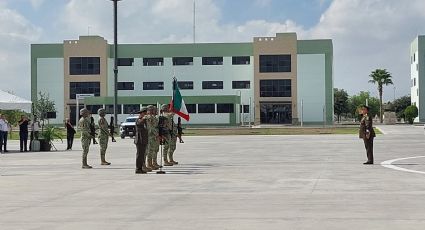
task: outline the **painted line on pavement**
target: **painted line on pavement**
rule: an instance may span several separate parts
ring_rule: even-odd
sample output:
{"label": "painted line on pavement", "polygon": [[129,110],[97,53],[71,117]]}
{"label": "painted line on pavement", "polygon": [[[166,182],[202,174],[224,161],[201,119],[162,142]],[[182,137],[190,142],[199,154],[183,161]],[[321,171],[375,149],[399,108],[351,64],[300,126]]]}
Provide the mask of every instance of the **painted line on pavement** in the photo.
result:
{"label": "painted line on pavement", "polygon": [[412,173],[425,174],[425,172],[424,171],[420,171],[408,169],[393,165],[394,162],[411,159],[424,158],[425,158],[425,156],[417,156],[415,157],[401,158],[389,160],[385,161],[381,163],[381,166],[392,169],[400,171],[408,172]]}

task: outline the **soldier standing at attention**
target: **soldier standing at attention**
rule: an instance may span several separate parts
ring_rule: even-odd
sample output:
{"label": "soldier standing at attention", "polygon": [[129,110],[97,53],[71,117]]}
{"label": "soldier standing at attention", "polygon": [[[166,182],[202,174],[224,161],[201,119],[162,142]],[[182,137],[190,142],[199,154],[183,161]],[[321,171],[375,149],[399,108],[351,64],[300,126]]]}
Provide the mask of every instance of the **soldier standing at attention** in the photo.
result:
{"label": "soldier standing at attention", "polygon": [[368,113],[370,108],[366,106],[362,106],[362,107],[359,112],[359,113],[363,115],[363,116],[360,123],[359,138],[363,139],[367,154],[367,158],[368,158],[367,162],[364,163],[365,165],[370,164],[374,164],[373,149],[373,145],[374,137],[376,136],[372,125],[372,118]]}
{"label": "soldier standing at attention", "polygon": [[98,114],[100,117],[98,122],[99,128],[100,130],[98,140],[99,138],[100,151],[101,161],[101,165],[110,165],[111,163],[106,161],[105,158],[106,152],[108,145],[109,136],[111,135],[108,129],[108,124],[106,118],[105,120],[106,110],[102,108],[98,110]]}
{"label": "soldier standing at attention", "polygon": [[168,159],[168,153],[171,147],[171,143],[172,139],[171,135],[172,131],[172,120],[170,116],[170,113],[168,113],[169,107],[166,103],[165,105],[162,105],[161,110],[162,108],[163,116],[162,114],[164,125],[163,137],[164,139],[164,145],[163,154],[164,166],[173,166],[173,162],[172,164]]}
{"label": "soldier standing at attention", "polygon": [[90,122],[91,124],[90,117],[90,111],[85,108],[84,108],[80,110],[80,115],[82,116],[79,121],[79,127],[81,131],[81,142],[83,150],[82,157],[82,168],[85,169],[90,169],[93,167],[89,165],[87,163],[87,156],[89,151],[89,147],[91,142],[91,139],[94,137],[91,135]]}
{"label": "soldier standing at attention", "polygon": [[[164,115],[165,118],[166,116],[166,125],[168,132],[167,140],[164,147],[164,160],[165,164],[163,165],[167,166],[170,166],[178,164],[178,162],[174,161],[173,156],[174,152],[176,148],[177,136],[177,127],[174,123],[173,118],[174,118],[174,114],[171,110],[170,112],[169,109],[168,104],[165,111],[163,107]],[[166,159],[168,155],[168,162]],[[167,161],[169,164],[167,165]]]}
{"label": "soldier standing at attention", "polygon": [[138,112],[139,116],[137,120],[135,125],[136,133],[134,141],[137,150],[136,155],[136,168],[135,173],[138,174],[143,174],[147,173],[147,170],[145,166],[145,156],[146,150],[148,143],[148,131],[146,125],[146,121],[144,117],[147,113],[147,109],[144,107]]}
{"label": "soldier standing at attention", "polygon": [[[147,156],[147,160],[146,164],[148,169],[156,170],[160,168],[154,164],[154,159],[156,148],[157,150],[159,145],[158,136],[158,122],[156,121],[155,112],[155,107],[151,105],[150,104],[147,108],[147,114],[145,117],[147,123],[148,135],[148,139]],[[155,160],[156,162],[156,157]]]}
{"label": "soldier standing at attention", "polygon": [[159,150],[161,139],[162,141],[162,137],[160,136],[159,127],[159,117],[157,108],[154,105],[153,109],[154,121],[153,125],[154,127],[154,135],[156,135],[155,141],[153,145],[151,155],[152,153],[153,164],[155,167],[159,169],[161,166],[157,162],[157,158]]}

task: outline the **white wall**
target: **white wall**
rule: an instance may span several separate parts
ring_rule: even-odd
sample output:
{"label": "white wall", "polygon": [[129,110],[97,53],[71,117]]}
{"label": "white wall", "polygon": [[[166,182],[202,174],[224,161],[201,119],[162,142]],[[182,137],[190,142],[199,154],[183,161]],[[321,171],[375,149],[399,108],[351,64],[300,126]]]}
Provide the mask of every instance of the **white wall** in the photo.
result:
{"label": "white wall", "polygon": [[37,61],[37,96],[39,92],[48,93],[50,99],[55,102],[55,107],[57,111],[56,115],[57,115],[56,119],[50,119],[49,122],[55,124],[59,124],[63,123],[64,117],[64,62],[63,58],[38,58]]}
{"label": "white wall", "polygon": [[[171,96],[172,94],[172,79],[174,75],[180,81],[194,81],[194,90],[181,90],[183,97],[188,96],[209,96],[232,95],[241,95],[242,103],[246,105],[249,104],[249,98],[255,99],[253,91],[254,86],[253,80],[254,76],[253,57],[251,57],[250,65],[232,65],[232,57],[223,57],[223,65],[211,66],[202,66],[202,57],[194,57],[194,61],[193,65],[187,66],[172,66],[172,57],[164,58],[164,66],[143,66],[143,58],[135,58],[132,66],[119,66],[118,82],[134,82],[135,86],[135,90],[129,91],[119,91],[117,96]],[[229,123],[229,114],[191,114],[191,124],[208,124]],[[114,64],[113,59],[109,59],[108,68],[108,96],[113,96],[113,68]],[[202,81],[223,81],[223,89],[211,90],[202,90]],[[164,82],[164,90],[151,90],[147,91],[143,90],[143,82],[152,82],[155,81],[160,81]],[[251,89],[232,89],[232,81],[251,81]],[[237,122],[239,122],[239,106],[236,106]]]}
{"label": "white wall", "polygon": [[[417,66],[419,62],[418,60],[419,58],[419,53],[417,52],[411,54],[412,61],[411,64],[411,83],[410,81],[411,87],[411,102],[417,104],[415,105],[419,108],[420,107],[418,89],[419,91],[419,71],[417,70]],[[415,120],[415,122],[419,122],[419,115]],[[416,85],[413,84],[414,80],[415,78],[416,80]],[[413,62],[413,56],[415,56],[415,60]]]}
{"label": "white wall", "polygon": [[[301,123],[301,113],[303,113],[303,122],[323,122],[323,108],[326,102],[325,97],[325,54],[298,54],[297,57],[297,75],[298,73],[297,80],[298,102],[298,112]],[[301,99],[303,102],[303,111],[301,111]]]}

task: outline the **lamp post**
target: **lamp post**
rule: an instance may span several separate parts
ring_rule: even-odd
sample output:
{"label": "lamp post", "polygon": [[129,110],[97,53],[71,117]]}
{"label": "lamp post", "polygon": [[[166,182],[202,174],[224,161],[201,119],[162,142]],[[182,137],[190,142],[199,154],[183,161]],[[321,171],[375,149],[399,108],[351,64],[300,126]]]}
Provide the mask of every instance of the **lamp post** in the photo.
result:
{"label": "lamp post", "polygon": [[114,71],[114,107],[113,105],[114,113],[114,118],[115,126],[117,126],[117,120],[118,122],[117,115],[117,90],[118,66],[118,56],[117,37],[117,2],[122,0],[110,0],[113,1],[114,7]]}

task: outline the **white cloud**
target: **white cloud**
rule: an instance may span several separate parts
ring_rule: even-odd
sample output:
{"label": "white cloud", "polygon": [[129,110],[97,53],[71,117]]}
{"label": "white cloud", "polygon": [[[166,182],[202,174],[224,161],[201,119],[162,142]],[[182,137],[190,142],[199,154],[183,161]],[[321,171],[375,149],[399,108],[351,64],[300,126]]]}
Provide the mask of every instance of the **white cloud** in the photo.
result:
{"label": "white cloud", "polygon": [[31,3],[34,9],[38,9],[42,6],[45,1],[46,0],[30,0]]}
{"label": "white cloud", "polygon": [[[420,32],[425,32],[425,27],[423,23],[425,19],[425,1],[419,0],[411,0],[408,4],[404,1],[392,0],[334,0],[328,10],[323,14],[319,23],[309,31],[311,38],[332,38],[334,45],[334,70],[335,86],[348,89],[352,94],[362,90],[370,91],[376,95],[376,86],[367,83],[370,72],[377,68],[386,68],[392,73],[398,96],[410,94],[410,74],[409,51],[410,44]],[[392,86],[385,89],[384,97],[388,100],[393,98]]]}
{"label": "white cloud", "polygon": [[[279,32],[297,32],[299,39],[319,39],[328,38],[333,39],[334,49],[334,78],[336,87],[344,88],[353,93],[363,90],[376,91],[375,86],[367,83],[369,73],[376,68],[387,68],[393,75],[399,96],[409,93],[409,45],[416,35],[425,32],[425,10],[425,0],[411,0],[408,5],[405,1],[391,0],[333,0],[316,25],[311,28],[305,28],[291,19],[283,21],[251,20],[237,24],[230,24],[222,18],[221,11],[214,0],[196,0],[196,32],[197,42],[235,42],[252,41],[253,36],[271,36]],[[119,43],[169,43],[192,42],[192,14],[193,0],[127,0],[118,2],[119,28]],[[69,0],[62,9],[57,9],[59,17],[52,34],[61,39],[74,39],[81,35],[86,35],[90,26],[90,34],[104,36],[109,42],[113,42],[113,5],[111,1],[103,0]],[[8,47],[19,46],[24,61],[29,60],[29,43],[38,39],[41,30],[30,24],[25,18],[13,11],[8,11],[0,4],[1,13],[6,15],[0,16],[0,40],[7,40],[11,44],[0,48],[0,58],[4,59],[6,55],[18,55]],[[263,4],[271,3],[267,0],[255,0]],[[34,0],[33,5],[42,4],[41,0]],[[331,0],[316,0],[323,4]],[[392,93],[386,93],[387,98],[392,98]],[[17,75],[12,70],[9,75]]]}
{"label": "white cloud", "polygon": [[29,99],[30,95],[30,44],[38,40],[41,33],[41,29],[33,25],[24,17],[17,12],[8,8],[4,5],[0,5],[0,68],[2,72],[0,76],[0,89],[8,91],[12,91],[19,95],[23,96]]}

